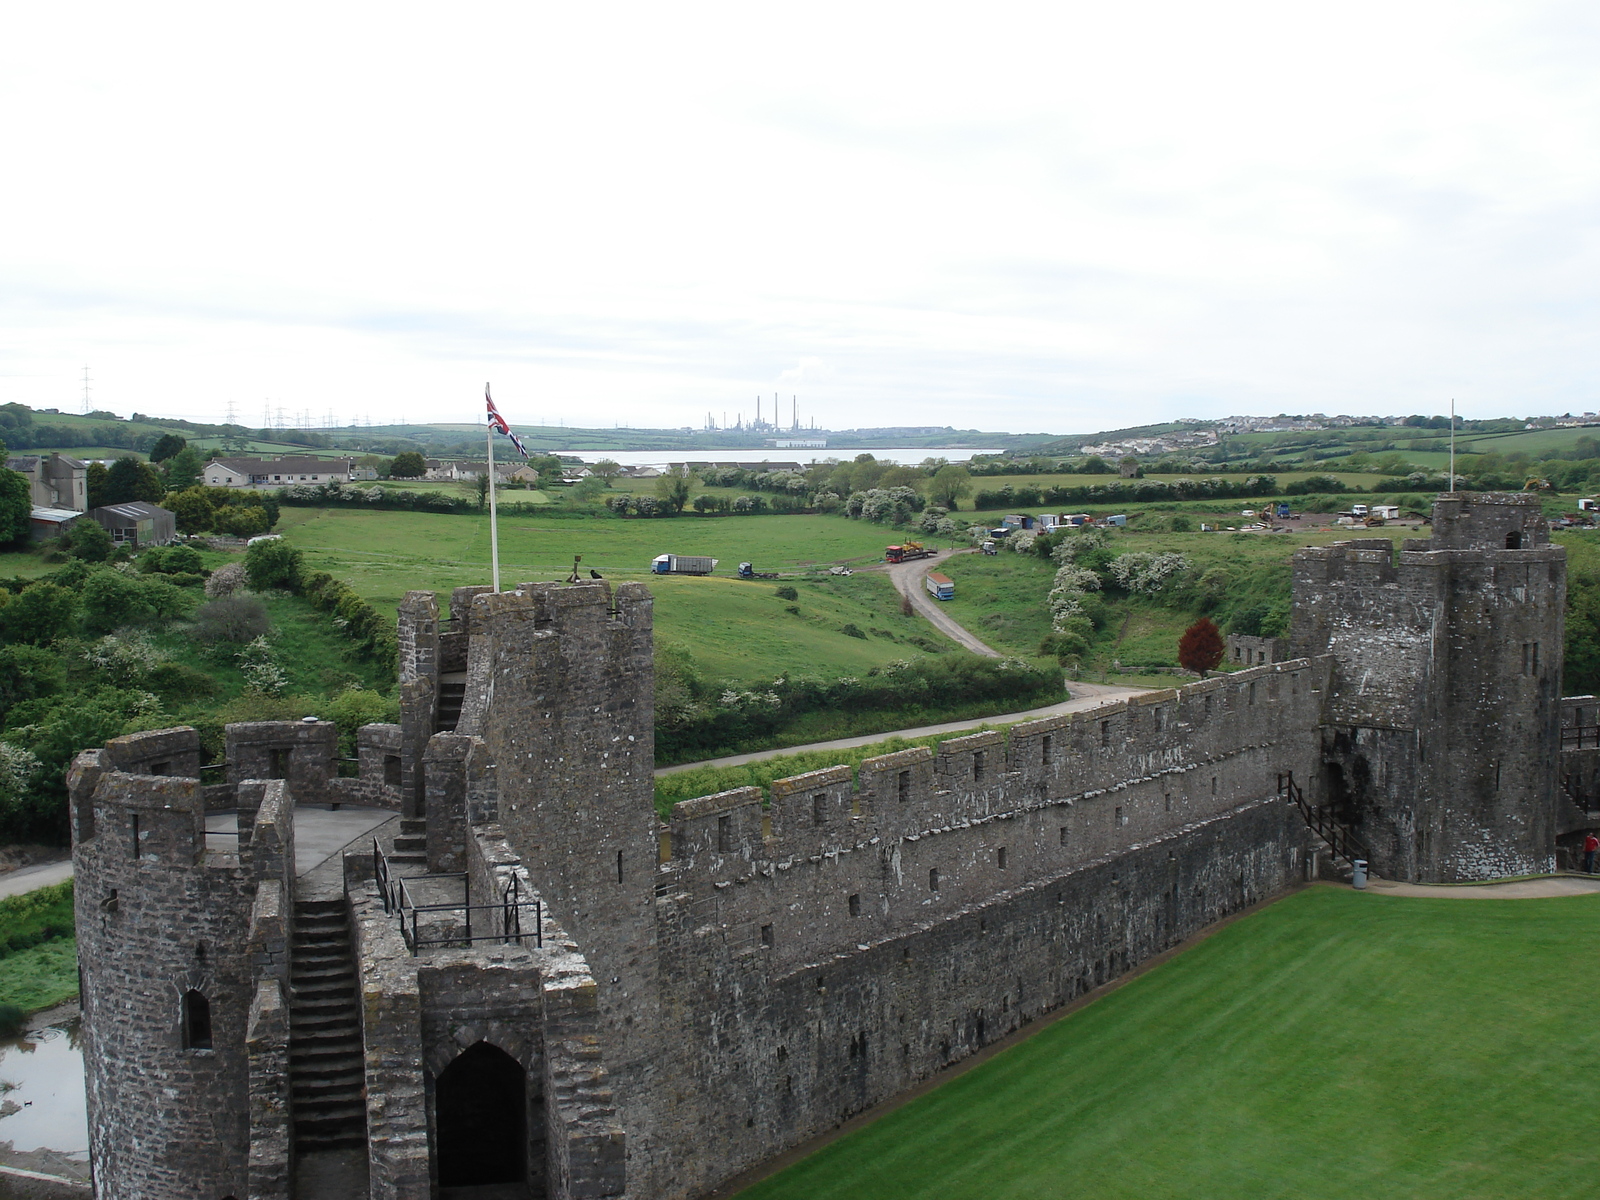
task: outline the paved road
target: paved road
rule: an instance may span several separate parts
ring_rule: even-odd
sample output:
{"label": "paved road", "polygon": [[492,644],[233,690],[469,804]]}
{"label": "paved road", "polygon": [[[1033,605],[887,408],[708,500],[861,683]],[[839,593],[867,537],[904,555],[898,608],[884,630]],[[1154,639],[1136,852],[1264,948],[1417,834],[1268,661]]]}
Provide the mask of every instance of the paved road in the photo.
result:
{"label": "paved road", "polygon": [[68,859],[59,861],[23,867],[0,876],[0,898],[15,896],[64,881],[72,876],[72,862]]}
{"label": "paved road", "polygon": [[990,724],[1035,720],[1064,713],[1084,711],[1130,696],[1144,693],[1147,689],[1073,682],[1070,686],[1074,698],[1050,706],[1019,712],[834,740],[805,745],[725,757],[657,769],[654,774],[659,777],[703,766],[736,766],[777,756],[811,751],[844,749],[872,744],[895,736],[911,738],[959,732]]}
{"label": "paved road", "polygon": [[931,557],[898,564],[888,564],[885,568],[896,590],[903,596],[908,598],[915,609],[941,632],[965,648],[984,656],[997,658],[1005,656],[987,645],[947,615],[926,592],[924,582],[926,574],[937,565],[957,553],[972,553],[972,550],[943,550]]}

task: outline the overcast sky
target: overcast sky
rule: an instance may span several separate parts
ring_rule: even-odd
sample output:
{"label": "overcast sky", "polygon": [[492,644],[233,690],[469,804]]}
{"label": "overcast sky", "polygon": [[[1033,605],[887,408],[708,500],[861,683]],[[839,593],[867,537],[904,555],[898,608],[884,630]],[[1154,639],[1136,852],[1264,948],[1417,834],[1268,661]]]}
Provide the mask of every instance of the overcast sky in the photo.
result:
{"label": "overcast sky", "polygon": [[340,420],[479,420],[484,380],[514,423],[673,426],[754,411],[756,395],[798,395],[801,419],[832,427],[909,424],[1069,432],[1237,412],[1443,412],[1453,394],[1466,415],[1554,413],[1600,408],[1595,379],[1600,258],[1600,25],[1593,3],[1216,3],[728,4],[217,4],[11,4],[0,26],[0,399],[79,411],[86,364],[94,407],[205,419],[261,423],[264,406]]}

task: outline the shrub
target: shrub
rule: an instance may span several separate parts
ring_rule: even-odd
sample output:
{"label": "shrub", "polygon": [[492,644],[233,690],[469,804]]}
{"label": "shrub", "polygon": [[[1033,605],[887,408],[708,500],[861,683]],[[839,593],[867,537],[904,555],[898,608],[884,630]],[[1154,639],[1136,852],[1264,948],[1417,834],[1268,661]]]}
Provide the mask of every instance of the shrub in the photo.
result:
{"label": "shrub", "polygon": [[247,580],[246,569],[242,563],[228,563],[216,571],[206,580],[205,593],[208,597],[217,598],[229,596],[246,586]]}
{"label": "shrub", "polygon": [[78,596],[72,591],[55,583],[41,582],[27,588],[0,608],[0,633],[6,641],[40,645],[47,645],[70,631],[77,618]]}
{"label": "shrub", "polygon": [[846,623],[841,627],[840,632],[846,635],[865,640],[867,636],[860,628],[853,623]]}
{"label": "shrub", "polygon": [[83,517],[73,523],[66,535],[72,554],[81,561],[98,563],[107,561],[114,549],[114,543],[109,533],[93,518]]}
{"label": "shrub", "polygon": [[259,599],[247,596],[223,595],[206,602],[196,611],[193,628],[196,638],[207,643],[224,642],[238,644],[248,643],[268,633],[272,627],[265,607]]}
{"label": "shrub", "polygon": [[235,659],[245,679],[246,690],[267,695],[281,695],[289,683],[275,650],[264,635],[256,637],[235,654]]}
{"label": "shrub", "polygon": [[156,664],[144,677],[144,686],[164,700],[177,704],[186,704],[216,695],[220,689],[218,683],[211,676],[180,663],[168,661]]}
{"label": "shrub", "polygon": [[775,595],[782,600],[794,601],[798,599],[798,591],[792,586],[786,585],[775,588]]}
{"label": "shrub", "polygon": [[251,589],[258,592],[278,588],[297,593],[302,588],[302,553],[279,537],[247,547],[244,559],[244,566]]}
{"label": "shrub", "polygon": [[86,580],[80,593],[86,628],[93,633],[106,633],[122,625],[142,623],[153,615],[145,589],[139,580],[112,569],[107,568],[96,571]]}
{"label": "shrub", "polygon": [[354,755],[356,750],[356,732],[362,725],[399,721],[398,700],[386,697],[377,692],[353,685],[344,690],[324,707],[322,715],[334,721],[339,731],[341,751],[346,756]]}
{"label": "shrub", "polygon": [[205,571],[204,562],[199,552],[190,546],[175,546],[166,549],[160,570],[167,575],[184,574],[202,575]]}

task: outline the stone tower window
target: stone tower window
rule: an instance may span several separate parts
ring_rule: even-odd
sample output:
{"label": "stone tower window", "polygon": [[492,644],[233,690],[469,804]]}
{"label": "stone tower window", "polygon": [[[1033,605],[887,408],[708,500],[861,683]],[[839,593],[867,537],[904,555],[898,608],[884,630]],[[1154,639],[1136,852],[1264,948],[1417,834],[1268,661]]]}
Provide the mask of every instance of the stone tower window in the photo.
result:
{"label": "stone tower window", "polygon": [[860,894],[851,894],[848,898],[848,907],[850,916],[858,918],[861,914],[861,899]]}
{"label": "stone tower window", "polygon": [[1100,743],[1103,748],[1110,745],[1110,721],[1102,721],[1100,724]]}
{"label": "stone tower window", "polygon": [[616,855],[616,877],[619,884],[625,882],[623,851],[619,850]]}
{"label": "stone tower window", "polygon": [[730,816],[719,816],[718,821],[718,851],[725,853],[732,851],[733,845],[732,820]]}
{"label": "stone tower window", "polygon": [[273,748],[268,751],[269,762],[268,767],[268,779],[284,780],[289,778],[290,748]]}
{"label": "stone tower window", "polygon": [[1042,765],[1047,766],[1051,765],[1052,761],[1052,757],[1053,743],[1051,735],[1044,735],[1041,740],[1041,759]]}
{"label": "stone tower window", "polygon": [[1516,550],[1522,548],[1522,536],[1520,531],[1511,531],[1506,535],[1505,542],[1505,548],[1509,550]]}
{"label": "stone tower window", "polygon": [[979,750],[974,752],[973,759],[973,778],[975,783],[983,778],[986,764],[986,756],[985,751]]}
{"label": "stone tower window", "polygon": [[909,770],[898,771],[897,782],[898,800],[904,802],[908,800],[911,788],[911,774]]}
{"label": "stone tower window", "polygon": [[929,869],[929,891],[938,891],[940,887],[940,875],[938,869],[935,867]]}
{"label": "stone tower window", "polygon": [[138,813],[132,813],[130,820],[130,828],[132,857],[137,860],[140,856],[140,819]]}
{"label": "stone tower window", "polygon": [[386,786],[398,788],[402,783],[402,777],[401,758],[397,755],[385,755],[383,760],[384,782]]}
{"label": "stone tower window", "polygon": [[997,849],[997,867],[1002,870],[1007,869],[1008,861],[1007,849],[1003,847]]}
{"label": "stone tower window", "polygon": [[181,1016],[183,1048],[193,1050],[209,1050],[213,1048],[212,1025],[209,1001],[201,992],[191,989],[184,993],[181,1004]]}
{"label": "stone tower window", "polygon": [[825,794],[818,793],[813,796],[813,823],[819,826],[827,823],[827,799]]}

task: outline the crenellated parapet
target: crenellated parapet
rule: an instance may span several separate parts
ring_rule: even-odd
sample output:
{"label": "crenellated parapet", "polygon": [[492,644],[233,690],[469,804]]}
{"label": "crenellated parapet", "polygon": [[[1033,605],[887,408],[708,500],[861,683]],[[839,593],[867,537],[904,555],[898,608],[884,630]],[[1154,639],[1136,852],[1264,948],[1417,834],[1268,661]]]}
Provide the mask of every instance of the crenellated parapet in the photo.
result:
{"label": "crenellated parapet", "polygon": [[678,803],[671,814],[659,889],[696,929],[711,921],[730,948],[767,947],[774,971],[850,950],[861,940],[891,936],[1018,888],[1038,884],[1268,799],[1276,801],[1280,772],[1310,778],[1321,746],[1316,734],[1332,663],[1324,658],[1272,664],[1075,713],[947,740],[936,751],[918,748],[773,782],[769,797],[753,787]]}

